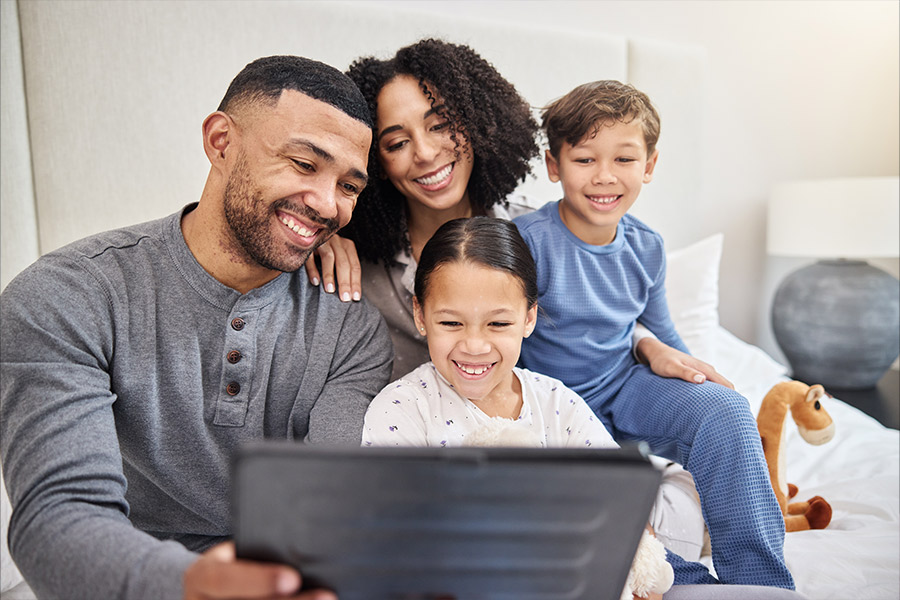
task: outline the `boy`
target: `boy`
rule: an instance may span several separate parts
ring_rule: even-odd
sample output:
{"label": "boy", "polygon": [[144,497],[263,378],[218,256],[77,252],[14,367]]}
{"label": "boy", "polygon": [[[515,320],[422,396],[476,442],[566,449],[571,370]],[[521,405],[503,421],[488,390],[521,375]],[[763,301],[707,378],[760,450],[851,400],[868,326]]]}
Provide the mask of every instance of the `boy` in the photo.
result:
{"label": "boy", "polygon": [[[654,452],[682,464],[694,477],[711,540],[714,567],[722,583],[795,587],[783,558],[784,522],[771,486],[756,425],[746,400],[728,387],[711,382],[695,383],[655,375],[654,371],[669,375],[651,355],[650,366],[639,364],[632,353],[632,333],[638,320],[670,347],[688,353],[671,320],[665,297],[665,254],[662,236],[628,213],[645,183],[650,183],[658,157],[659,116],[646,95],[631,86],[614,81],[599,81],[580,86],[543,109],[543,127],[548,137],[547,166],[550,179],[563,185],[563,198],[515,220],[534,255],[538,272],[538,303],[541,308],[534,334],[523,343],[522,366],[555,377],[580,394],[618,440],[646,440]],[[674,559],[677,584],[712,581],[710,576]]]}

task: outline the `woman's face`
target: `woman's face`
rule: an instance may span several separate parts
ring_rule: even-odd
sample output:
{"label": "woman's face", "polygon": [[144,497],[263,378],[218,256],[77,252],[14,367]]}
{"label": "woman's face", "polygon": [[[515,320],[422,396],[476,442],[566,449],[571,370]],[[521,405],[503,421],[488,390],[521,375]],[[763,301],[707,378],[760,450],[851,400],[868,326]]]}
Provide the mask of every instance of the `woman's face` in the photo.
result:
{"label": "woman's face", "polygon": [[380,162],[388,178],[407,200],[435,210],[455,209],[463,199],[468,203],[467,188],[472,170],[473,158],[465,138],[460,131],[456,137],[460,144],[457,150],[450,134],[450,123],[434,110],[442,105],[442,100],[437,96],[433,108],[421,89],[416,79],[407,75],[399,75],[383,87],[377,98],[377,116],[376,141]]}

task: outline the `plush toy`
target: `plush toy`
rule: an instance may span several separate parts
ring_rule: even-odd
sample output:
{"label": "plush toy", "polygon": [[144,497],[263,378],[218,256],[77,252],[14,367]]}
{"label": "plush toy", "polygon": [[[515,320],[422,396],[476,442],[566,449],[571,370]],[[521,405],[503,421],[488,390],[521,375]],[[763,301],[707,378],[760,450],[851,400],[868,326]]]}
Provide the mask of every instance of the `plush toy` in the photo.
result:
{"label": "plush toy", "polygon": [[[663,544],[645,530],[640,541],[621,596],[622,600],[632,600],[634,596],[645,598],[651,593],[662,594],[670,589],[674,581],[674,571],[666,560],[666,553]],[[542,441],[538,435],[528,429],[521,422],[499,417],[495,417],[468,435],[463,443],[467,446],[541,447]]]}
{"label": "plush toy", "polygon": [[785,474],[785,452],[783,448],[786,430],[787,413],[790,412],[802,438],[807,442],[814,445],[824,444],[833,438],[835,426],[831,418],[822,406],[820,400],[826,393],[821,385],[810,386],[798,381],[777,383],[763,399],[757,419],[758,427],[771,481],[785,521],[786,532],[825,528],[830,522],[832,515],[831,505],[818,495],[804,502],[787,503],[799,492],[795,485],[786,483]]}
{"label": "plush toy", "polygon": [[464,441],[464,446],[495,446],[518,447],[542,447],[542,442],[538,435],[524,426],[521,422],[500,417],[494,417],[471,433],[467,435]]}
{"label": "plush toy", "polygon": [[666,560],[665,548],[661,542],[646,530],[644,530],[623,590],[620,600],[632,600],[634,596],[641,598],[646,598],[652,593],[663,594],[670,589],[674,581],[674,573],[672,568]]}

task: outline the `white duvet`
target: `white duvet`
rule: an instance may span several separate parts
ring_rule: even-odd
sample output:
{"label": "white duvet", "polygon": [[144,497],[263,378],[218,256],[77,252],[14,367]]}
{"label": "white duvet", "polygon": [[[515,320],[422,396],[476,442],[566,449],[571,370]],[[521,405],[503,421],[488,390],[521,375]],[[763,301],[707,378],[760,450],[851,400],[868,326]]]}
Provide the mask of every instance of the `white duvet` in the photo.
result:
{"label": "white duvet", "polygon": [[[787,563],[795,578],[797,589],[812,600],[897,600],[900,596],[900,431],[886,428],[869,416],[839,400],[827,398],[822,402],[837,426],[834,438],[823,446],[812,446],[803,441],[792,422],[788,426],[786,451],[787,479],[799,487],[799,496],[804,499],[816,495],[824,497],[833,507],[833,518],[827,529],[787,533],[785,545]],[[713,362],[719,371],[735,383],[737,390],[747,397],[755,415],[765,393],[777,382],[784,379],[786,370],[758,348],[740,341],[720,326],[716,334]],[[8,504],[3,494],[3,563],[0,572],[4,589],[20,580],[9,558],[5,543]],[[34,597],[23,582],[0,595],[3,600],[18,600]]]}
{"label": "white duvet", "polygon": [[[832,521],[826,529],[786,533],[785,556],[798,590],[813,600],[898,600],[900,596],[900,431],[884,427],[874,419],[836,398],[824,398],[823,405],[835,422],[835,437],[822,446],[810,446],[801,437],[792,421],[788,423],[786,453],[787,480],[799,487],[798,498],[803,499],[818,495],[827,500],[833,508]],[[715,365],[750,402],[755,415],[766,392],[777,382],[784,379],[785,369],[756,347],[745,344],[720,327],[718,334]]]}
{"label": "white duvet", "polygon": [[[835,437],[823,446],[812,446],[803,441],[792,421],[788,424],[785,454],[788,481],[798,486],[800,500],[819,495],[832,504],[833,519],[825,530],[787,533],[784,552],[798,590],[812,600],[900,600],[900,431],[886,428],[875,420],[838,399],[823,399],[823,404],[835,422]],[[675,327],[693,354],[715,366],[748,400],[755,415],[765,394],[776,383],[785,379],[787,369],[756,346],[744,343],[718,324],[718,271],[724,236],[717,234],[667,254],[667,298]],[[0,597],[4,600],[34,598],[10,559],[5,542],[10,509],[4,490],[0,485],[0,506],[2,533],[0,575]]]}

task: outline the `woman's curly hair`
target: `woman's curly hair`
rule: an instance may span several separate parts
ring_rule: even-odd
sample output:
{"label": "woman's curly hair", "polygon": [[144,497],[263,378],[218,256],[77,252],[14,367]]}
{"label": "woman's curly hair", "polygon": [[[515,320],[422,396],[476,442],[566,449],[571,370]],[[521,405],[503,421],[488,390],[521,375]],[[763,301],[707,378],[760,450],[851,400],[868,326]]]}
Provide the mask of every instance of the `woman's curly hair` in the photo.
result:
{"label": "woman's curly hair", "polygon": [[[531,171],[531,160],[540,154],[536,139],[539,129],[528,104],[508,81],[470,47],[433,39],[425,39],[399,50],[392,59],[380,60],[373,57],[363,57],[353,62],[347,73],[363,93],[375,122],[377,115],[377,97],[383,87],[398,75],[414,76],[433,107],[438,95],[443,104],[439,114],[448,120],[452,139],[459,149],[460,141],[456,136],[463,132],[474,155],[473,168],[467,188],[474,215],[481,215],[498,202],[506,203],[506,199]],[[355,242],[359,257],[391,266],[398,251],[410,248],[407,229],[407,201],[384,175],[379,160],[377,143],[372,143],[369,160],[369,184],[361,194],[350,223],[340,233]]]}

